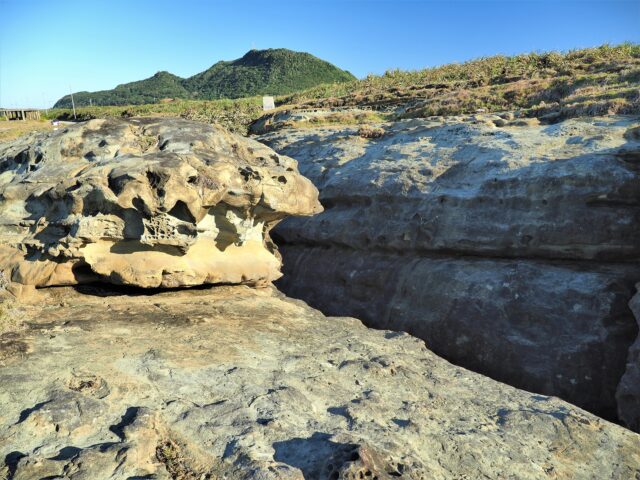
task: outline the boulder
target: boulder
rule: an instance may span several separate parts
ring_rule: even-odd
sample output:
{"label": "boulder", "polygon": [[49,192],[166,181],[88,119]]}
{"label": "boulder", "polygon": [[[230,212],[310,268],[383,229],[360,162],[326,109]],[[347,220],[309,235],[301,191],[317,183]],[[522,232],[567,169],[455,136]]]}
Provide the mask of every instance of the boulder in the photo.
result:
{"label": "boulder", "polygon": [[141,287],[173,287],[217,283],[242,283],[260,285],[279,277],[280,260],[268,231],[287,215],[310,215],[320,211],[316,188],[297,172],[296,162],[254,141],[229,133],[218,127],[180,119],[146,118],[93,120],[50,133],[26,137],[0,146],[0,268],[12,282],[38,286],[77,284],[96,280]]}
{"label": "boulder", "polygon": [[407,334],[369,329],[353,318],[328,318],[299,301],[288,299],[272,288],[252,289],[245,286],[222,286],[211,289],[183,289],[149,295],[126,295],[113,290],[82,285],[38,290],[43,301],[33,305],[5,303],[0,346],[0,476],[17,480],[40,478],[102,479],[106,478],[203,479],[381,479],[540,478],[605,479],[634,478],[640,470],[640,436],[555,398],[521,391],[446,362],[426,349],[423,342]]}
{"label": "boulder", "polygon": [[628,349],[639,331],[628,304],[640,275],[640,146],[637,116],[572,119],[552,125],[526,125],[503,129],[452,119],[413,120],[384,124],[384,137],[370,139],[360,138],[358,127],[287,129],[257,137],[275,150],[298,159],[300,170],[318,186],[325,212],[310,219],[287,219],[274,231],[285,261],[285,276],[279,285],[287,294],[303,299],[328,314],[357,316],[372,327],[404,330],[425,340],[430,349],[457,364],[528,390],[559,396],[611,420],[617,417],[616,389],[625,368]]}

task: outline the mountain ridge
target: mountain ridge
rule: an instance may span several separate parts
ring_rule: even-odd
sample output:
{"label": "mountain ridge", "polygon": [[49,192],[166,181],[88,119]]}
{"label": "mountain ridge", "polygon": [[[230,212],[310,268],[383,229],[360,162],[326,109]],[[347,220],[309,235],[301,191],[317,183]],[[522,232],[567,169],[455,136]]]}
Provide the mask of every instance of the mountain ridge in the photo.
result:
{"label": "mountain ridge", "polygon": [[[251,50],[242,57],[234,60],[217,62],[207,69],[184,79],[167,71],[159,71],[146,79],[120,84],[112,89],[92,92],[84,91],[73,93],[76,106],[101,105],[130,105],[154,103],[163,98],[172,98],[210,100],[225,98],[232,99],[266,94],[277,95],[292,93],[325,83],[339,83],[356,79],[351,73],[308,53],[279,48],[280,49]],[[54,108],[71,108],[71,95],[66,95],[55,103]]]}

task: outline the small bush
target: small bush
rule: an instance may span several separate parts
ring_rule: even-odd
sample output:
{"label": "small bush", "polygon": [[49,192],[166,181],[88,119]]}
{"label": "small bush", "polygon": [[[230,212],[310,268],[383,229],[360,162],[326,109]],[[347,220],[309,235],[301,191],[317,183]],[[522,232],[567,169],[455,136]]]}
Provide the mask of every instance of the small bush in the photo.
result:
{"label": "small bush", "polygon": [[366,125],[359,128],[357,132],[359,136],[363,138],[370,139],[378,138],[382,137],[385,133],[384,129],[379,127],[374,127]]}

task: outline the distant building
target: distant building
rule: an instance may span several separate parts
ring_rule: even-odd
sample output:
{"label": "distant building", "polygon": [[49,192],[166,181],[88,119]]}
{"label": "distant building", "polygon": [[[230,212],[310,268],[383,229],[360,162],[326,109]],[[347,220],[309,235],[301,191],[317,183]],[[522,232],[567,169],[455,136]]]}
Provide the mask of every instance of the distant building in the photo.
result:
{"label": "distant building", "polygon": [[9,120],[40,120],[40,112],[38,109],[20,108],[12,108],[10,109],[3,109],[3,115]]}

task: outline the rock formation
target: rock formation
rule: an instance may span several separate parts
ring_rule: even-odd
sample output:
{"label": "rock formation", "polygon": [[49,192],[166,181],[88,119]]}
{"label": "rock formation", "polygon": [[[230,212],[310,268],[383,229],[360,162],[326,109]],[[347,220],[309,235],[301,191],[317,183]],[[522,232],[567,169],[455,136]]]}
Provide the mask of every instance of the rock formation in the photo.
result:
{"label": "rock formation", "polygon": [[559,478],[584,479],[635,478],[640,470],[640,436],[555,398],[521,391],[449,364],[426,349],[423,342],[407,334],[367,329],[353,318],[328,318],[298,301],[287,299],[272,288],[254,289],[235,285],[133,296],[84,285],[39,290],[40,299],[32,304],[4,302],[0,339],[0,477],[21,480],[39,478],[100,479],[363,479]]}
{"label": "rock formation", "polygon": [[51,133],[28,137],[0,146],[0,266],[5,278],[21,284],[40,286],[74,284],[97,280],[142,287],[172,287],[216,283],[265,284],[280,276],[280,260],[268,231],[286,215],[310,215],[320,210],[315,187],[298,173],[295,160],[277,154],[263,145],[212,126],[184,120],[147,118],[126,120],[94,120]]}
{"label": "rock formation", "polygon": [[552,125],[496,122],[482,116],[466,118],[412,120],[382,125],[385,133],[379,138],[362,138],[357,127],[286,129],[258,137],[277,151],[299,160],[300,171],[318,186],[326,212],[313,218],[286,220],[277,228],[286,274],[280,285],[287,294],[304,299],[327,314],[357,316],[373,327],[406,331],[425,340],[430,349],[455,363],[527,390],[561,397],[609,419],[617,418],[616,389],[625,369],[628,350],[639,330],[627,304],[640,277],[640,131],[638,118],[622,117],[575,119]]}
{"label": "rock formation", "polygon": [[[629,426],[633,430],[640,432],[640,334],[635,341],[629,350],[626,369],[617,389],[617,401],[619,417],[624,424]],[[634,313],[639,328],[640,326],[640,283],[636,285],[639,291],[628,304]]]}

